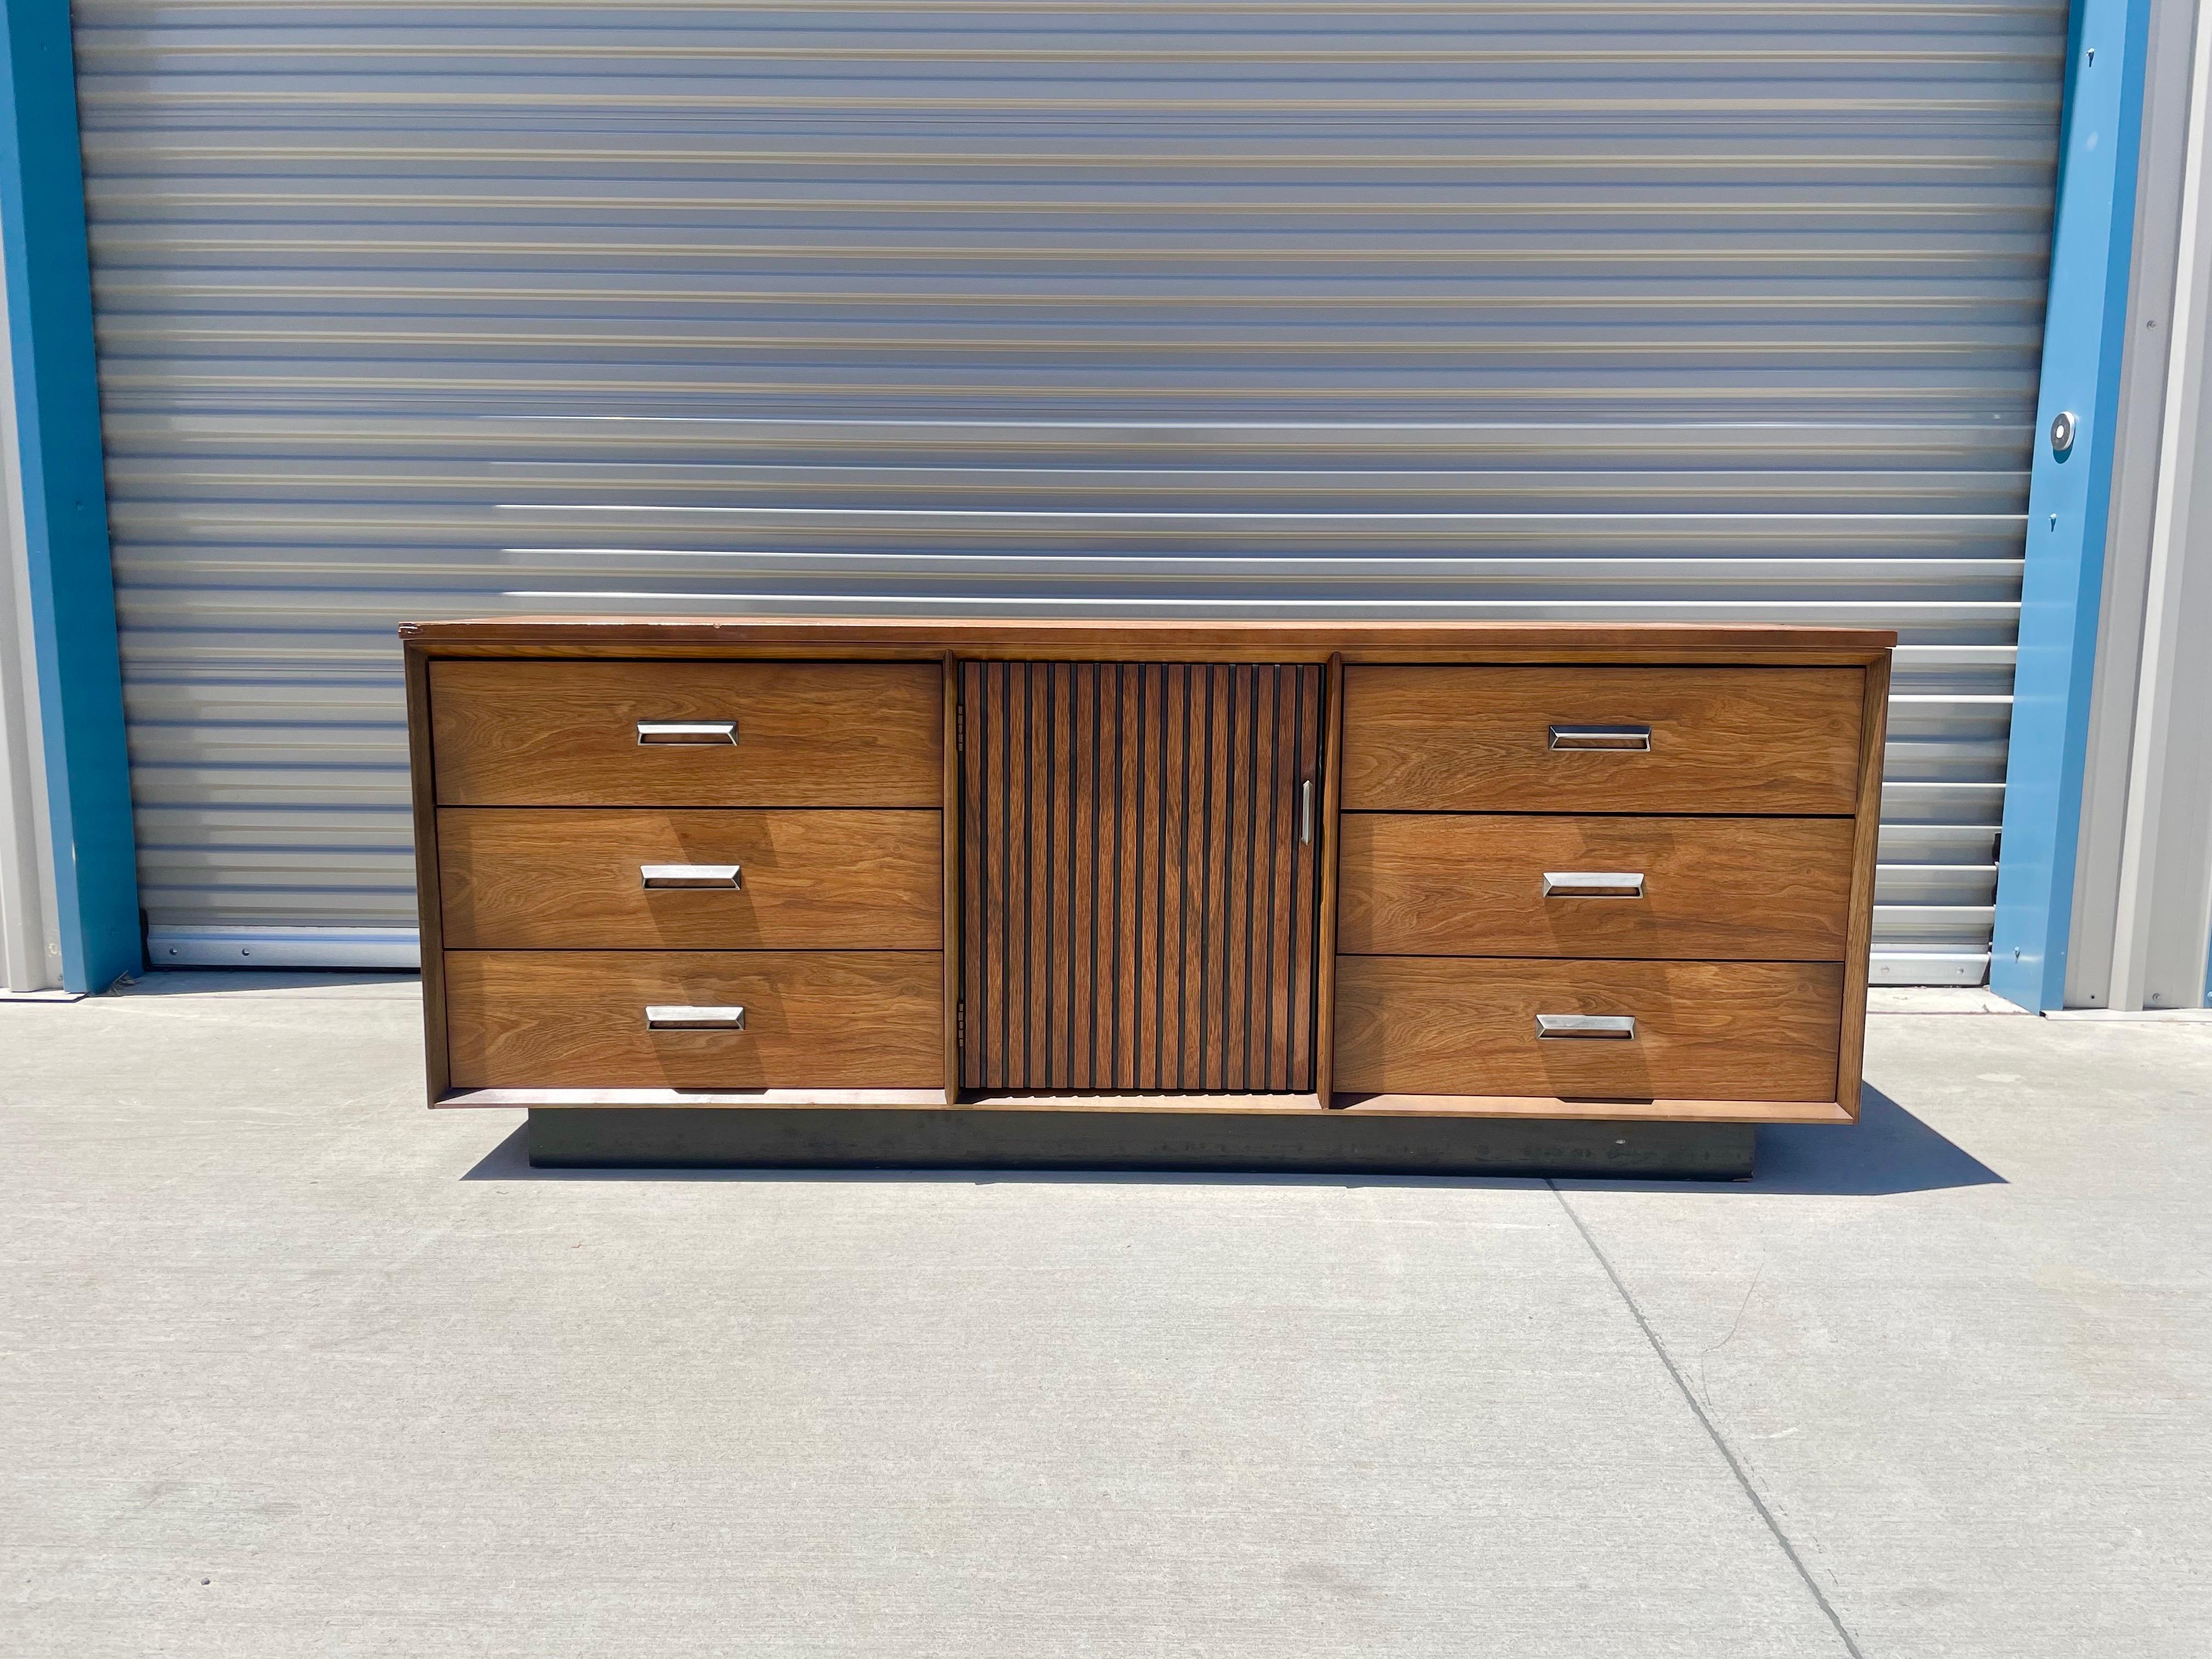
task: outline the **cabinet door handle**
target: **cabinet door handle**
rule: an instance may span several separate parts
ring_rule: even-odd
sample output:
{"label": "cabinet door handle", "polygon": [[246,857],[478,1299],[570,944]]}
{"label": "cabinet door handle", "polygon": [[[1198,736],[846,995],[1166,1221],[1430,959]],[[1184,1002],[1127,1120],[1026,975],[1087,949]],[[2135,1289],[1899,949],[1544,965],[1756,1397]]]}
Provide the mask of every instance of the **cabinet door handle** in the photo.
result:
{"label": "cabinet door handle", "polygon": [[1644,896],[1644,875],[1641,872],[1547,872],[1542,875],[1542,893],[1544,897],[1613,897],[1640,898]]}
{"label": "cabinet door handle", "polygon": [[1314,784],[1310,779],[1302,781],[1300,795],[1300,827],[1299,840],[1301,844],[1309,845],[1312,843],[1314,830]]}
{"label": "cabinet door handle", "polygon": [[1539,1013],[1534,1017],[1538,1038],[1601,1039],[1630,1040],[1635,1036],[1635,1019],[1631,1016]]}
{"label": "cabinet door handle", "polygon": [[742,1030],[745,1028],[745,1009],[742,1006],[708,1006],[664,1005],[646,1006],[645,1014],[649,1030]]}
{"label": "cabinet door handle", "polygon": [[1638,725],[1581,726],[1553,725],[1549,728],[1549,748],[1555,750],[1649,751],[1651,748],[1650,727]]}
{"label": "cabinet door handle", "polygon": [[637,740],[641,744],[734,744],[738,740],[736,721],[706,721],[680,722],[641,720],[636,723]]}
{"label": "cabinet door handle", "polygon": [[641,886],[648,890],[739,889],[741,885],[741,866],[738,865],[689,865],[671,864],[641,866]]}

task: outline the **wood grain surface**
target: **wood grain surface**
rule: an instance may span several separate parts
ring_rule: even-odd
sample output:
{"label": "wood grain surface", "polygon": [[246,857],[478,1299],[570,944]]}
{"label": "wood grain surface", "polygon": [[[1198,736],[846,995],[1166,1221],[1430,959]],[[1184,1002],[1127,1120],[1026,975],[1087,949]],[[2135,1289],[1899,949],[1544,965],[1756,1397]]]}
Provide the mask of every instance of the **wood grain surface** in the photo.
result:
{"label": "wood grain surface", "polygon": [[[1856,800],[1864,672],[1857,668],[1352,666],[1345,671],[1343,793],[1345,810],[1850,814]],[[1643,725],[1651,728],[1650,752],[1556,750],[1548,746],[1553,725]]]}
{"label": "wood grain surface", "polygon": [[[1835,1121],[1856,1103],[1890,634],[1881,630],[1650,624],[789,618],[509,618],[404,626],[425,951],[425,1018],[431,1097],[606,1097],[823,1100],[905,1090],[919,1103],[964,1079],[1011,1101],[1047,1091],[1069,1110],[1144,1109],[1205,1090],[1222,1111],[1306,1098],[1333,1047],[1334,1108],[1358,1111]],[[537,817],[657,823],[670,863],[744,863],[756,951],[695,948],[696,910],[659,904],[730,894],[606,886],[576,898],[562,876],[512,875],[501,823]],[[975,804],[978,780],[1012,782],[1007,759],[963,751],[953,690],[990,674],[1024,678],[1022,716],[1044,718],[1045,791]],[[872,880],[832,818],[927,820],[936,902],[907,892],[912,848],[874,855],[896,869],[880,896],[802,878],[802,849]],[[1644,867],[1648,902],[1583,901],[1586,915],[1522,896],[1509,852],[1543,869]],[[1292,857],[1290,904],[1267,905],[1289,827],[1260,808],[1297,805],[1264,760],[1267,741],[1321,774],[1318,848]],[[1347,664],[1321,708],[1342,730],[1339,767],[1280,724],[1333,656]],[[745,1003],[747,1032],[647,1032],[647,1001]],[[1650,724],[1651,754],[1551,751],[1551,724]],[[1635,1042],[1536,1040],[1534,1012],[1636,1012]],[[639,746],[637,720],[738,720],[738,745]],[[787,817],[800,837],[721,858],[708,821]],[[1001,1030],[998,1079],[972,1079],[978,998],[1022,999]],[[1842,827],[1851,831],[1840,952],[1820,888]],[[1324,863],[1339,860],[1340,951],[1316,961]],[[563,832],[522,825],[520,861],[577,856]],[[1792,873],[1790,896],[1744,898],[1761,853]],[[531,949],[465,949],[510,919]],[[1030,839],[996,845],[971,833],[970,809]],[[851,949],[772,949],[804,920],[805,946],[852,940]],[[469,891],[448,913],[447,854]],[[840,932],[873,909],[890,933]],[[1289,960],[1305,979],[1279,988],[1271,963]],[[1240,1038],[1255,1057],[1240,1080],[1229,1073]],[[1219,927],[1245,895],[1252,926]],[[785,855],[774,903],[760,884]],[[580,856],[622,866],[593,840]],[[1018,919],[1003,895],[1024,881]]]}
{"label": "wood grain surface", "polygon": [[437,878],[439,848],[434,790],[429,714],[428,659],[417,644],[410,641],[403,647],[403,667],[410,759],[409,777],[424,1028],[425,1077],[428,1102],[434,1107],[450,1090],[443,961],[442,921]]}
{"label": "wood grain surface", "polygon": [[653,1088],[591,1089],[491,1088],[454,1091],[436,1104],[447,1109],[502,1108],[649,1107],[689,1109],[742,1109],[773,1110],[793,1108],[872,1110],[941,1109],[945,1104],[945,1090],[934,1087],[920,1089],[730,1087],[695,1089]]}
{"label": "wood grain surface", "polygon": [[1333,1093],[1334,1027],[1332,1017],[1339,909],[1342,684],[1345,665],[1340,654],[1334,654],[1326,665],[1322,779],[1318,789],[1320,817],[1316,833],[1320,911],[1317,932],[1317,961],[1314,1000],[1316,1036],[1314,1088],[1319,1100],[1327,1103]]}
{"label": "wood grain surface", "polygon": [[1887,652],[1867,670],[1862,731],[1860,788],[1852,861],[1853,874],[1845,956],[1847,970],[1838,1101],[1855,1121],[1860,1098],[1877,866],[1888,700],[1893,665]]}
{"label": "wood grain surface", "polygon": [[[940,814],[933,810],[789,809],[575,809],[451,807],[439,809],[441,883],[447,944],[457,949],[787,949],[939,950],[942,858]],[[643,865],[738,865],[741,886],[730,889],[645,889]]]}
{"label": "wood grain surface", "polygon": [[[1340,827],[1338,949],[1346,954],[1838,961],[1844,957],[1855,823],[1850,818],[1807,818],[1347,813]],[[1643,897],[1544,896],[1546,872],[1642,873]]]}
{"label": "wood grain surface", "polygon": [[[1336,1081],[1340,1091],[1601,1098],[1833,1102],[1844,974],[1840,964],[1346,957],[1338,962]],[[1539,1012],[1633,1016],[1638,1030],[1633,1040],[1539,1039],[1534,1024]]]}
{"label": "wood grain surface", "polygon": [[[1713,1101],[1666,1098],[1629,1101],[1525,1097],[1338,1093],[1330,1109],[1349,1116],[1456,1117],[1528,1117],[1569,1120],[1846,1123],[1850,1118],[1837,1103]],[[938,1109],[944,1104],[941,1090],[797,1089],[471,1089],[453,1091],[434,1104],[446,1109],[653,1106],[668,1108]],[[981,1110],[1279,1115],[1322,1110],[1316,1096],[1307,1094],[1081,1093],[1061,1095],[968,1095],[959,1103],[962,1109]]]}
{"label": "wood grain surface", "polygon": [[1579,1097],[1340,1092],[1334,1097],[1333,1109],[1354,1115],[1536,1118],[1569,1120],[1842,1124],[1851,1121],[1837,1103],[1758,1100],[1711,1100],[1664,1097],[1613,1100]]}
{"label": "wood grain surface", "polygon": [[[942,1086],[940,962],[935,952],[447,951],[446,959],[453,1085],[456,1088],[935,1088]],[[744,1006],[744,1030],[649,1030],[643,1010],[661,1004]]]}
{"label": "wood grain surface", "polygon": [[1313,666],[963,663],[963,1086],[994,1090],[1127,1089],[1297,1091],[1313,1087],[1316,845],[1299,841],[1300,785],[1311,780],[1319,811],[1322,671]]}
{"label": "wood grain surface", "polygon": [[956,1105],[961,1095],[960,1015],[963,974],[962,931],[958,924],[963,913],[960,816],[961,771],[958,664],[948,652],[939,662],[942,751],[941,797],[945,809],[939,813],[940,935],[943,940],[940,969],[942,1019],[942,1103]]}
{"label": "wood grain surface", "polygon": [[1463,621],[1110,618],[786,617],[513,617],[402,623],[401,637],[437,654],[643,656],[846,657],[936,660],[944,653],[981,659],[1323,662],[1334,653],[1351,661],[1620,662],[1866,662],[1896,642],[1893,630],[1773,624]]}
{"label": "wood grain surface", "polygon": [[[439,805],[577,805],[938,806],[942,798],[942,689],[940,664],[434,661],[429,669],[435,772]],[[735,744],[665,744],[639,743],[639,721],[736,721]]]}

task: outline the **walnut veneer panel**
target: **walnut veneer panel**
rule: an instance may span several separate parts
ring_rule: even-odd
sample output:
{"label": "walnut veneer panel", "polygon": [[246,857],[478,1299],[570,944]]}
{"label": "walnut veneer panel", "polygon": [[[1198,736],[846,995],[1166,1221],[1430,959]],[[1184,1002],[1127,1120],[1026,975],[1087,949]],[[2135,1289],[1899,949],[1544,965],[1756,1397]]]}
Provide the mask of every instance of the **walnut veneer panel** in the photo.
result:
{"label": "walnut veneer panel", "polygon": [[1350,660],[1541,662],[1865,662],[1896,643],[1894,631],[1869,629],[1673,623],[1215,619],[787,617],[508,617],[401,623],[398,632],[411,647],[458,655],[824,657],[937,659],[943,652],[975,659],[1323,662],[1334,653]]}
{"label": "walnut veneer panel", "polygon": [[[943,852],[940,814],[930,810],[557,809],[441,808],[438,822],[445,941],[454,948],[816,949],[939,950]],[[641,872],[645,866],[738,866],[738,887],[645,887]]]}
{"label": "walnut veneer panel", "polygon": [[1317,665],[989,662],[963,664],[963,1085],[989,1090],[1304,1091],[1313,1088],[1319,842],[1301,839],[1304,785],[1319,826],[1322,670]]}
{"label": "walnut veneer panel", "polygon": [[[1335,1067],[1338,1089],[1356,1092],[1654,1099],[1834,1101],[1844,976],[1841,964],[1343,957],[1338,958]],[[1538,1014],[1631,1015],[1637,1023],[1632,1040],[1538,1036]]]}
{"label": "walnut veneer panel", "polygon": [[[452,1082],[455,1088],[921,1088],[943,1085],[940,962],[937,952],[447,951],[444,961]],[[744,1030],[650,1030],[644,1011],[655,1004],[744,1007]]]}
{"label": "walnut veneer panel", "polygon": [[[1342,793],[1343,810],[1576,812],[1850,814],[1856,800],[1864,671],[1858,668],[1348,665],[1345,672]],[[1551,748],[1552,726],[1649,726],[1650,751]]]}
{"label": "walnut veneer panel", "polygon": [[[434,661],[429,676],[437,799],[440,805],[569,805],[937,806],[942,796],[941,669],[937,664],[780,662],[522,662]],[[639,722],[735,722],[735,743],[641,744]]]}
{"label": "walnut veneer panel", "polygon": [[[1806,818],[1356,813],[1344,815],[1340,831],[1338,951],[1349,954],[1714,959],[1841,960],[1845,948],[1855,824],[1847,818]],[[1642,875],[1641,896],[1546,896],[1546,874]]]}

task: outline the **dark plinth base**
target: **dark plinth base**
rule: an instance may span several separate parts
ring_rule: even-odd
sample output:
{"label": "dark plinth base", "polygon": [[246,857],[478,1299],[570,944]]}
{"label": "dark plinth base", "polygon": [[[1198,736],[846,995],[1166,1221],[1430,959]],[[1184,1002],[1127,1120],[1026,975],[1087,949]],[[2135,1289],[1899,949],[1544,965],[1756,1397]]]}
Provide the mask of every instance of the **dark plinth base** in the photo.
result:
{"label": "dark plinth base", "polygon": [[1364,1174],[1561,1176],[1718,1181],[1748,1177],[1753,1166],[1754,1124],[1351,1116],[1340,1114],[1018,1111],[1014,1109],[532,1108],[528,1129],[531,1163],[537,1167],[699,1167],[1264,1171]]}

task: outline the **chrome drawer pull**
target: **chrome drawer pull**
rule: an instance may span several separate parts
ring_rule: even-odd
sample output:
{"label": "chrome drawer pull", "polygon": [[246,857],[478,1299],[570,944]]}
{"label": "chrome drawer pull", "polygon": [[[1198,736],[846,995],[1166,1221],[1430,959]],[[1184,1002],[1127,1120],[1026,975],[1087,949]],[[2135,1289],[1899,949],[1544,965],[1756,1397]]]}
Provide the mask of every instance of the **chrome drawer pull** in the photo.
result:
{"label": "chrome drawer pull", "polygon": [[745,1008],[739,1006],[649,1006],[644,1010],[649,1030],[743,1030],[745,1027]]}
{"label": "chrome drawer pull", "polygon": [[1562,896],[1642,898],[1644,895],[1644,875],[1641,872],[1560,872],[1543,873],[1542,891],[1544,897]]}
{"label": "chrome drawer pull", "polygon": [[738,889],[741,887],[741,866],[738,865],[669,865],[641,866],[641,886],[648,890],[668,890]]}
{"label": "chrome drawer pull", "polygon": [[1635,1037],[1634,1017],[1574,1014],[1538,1014],[1535,1018],[1538,1038],[1608,1039],[1626,1040]]}
{"label": "chrome drawer pull", "polygon": [[1651,748],[1651,736],[1649,726],[1553,726],[1549,729],[1549,748],[1554,750],[1649,751]]}
{"label": "chrome drawer pull", "polygon": [[641,744],[734,744],[738,740],[736,721],[673,722],[638,721],[636,726],[637,739]]}

